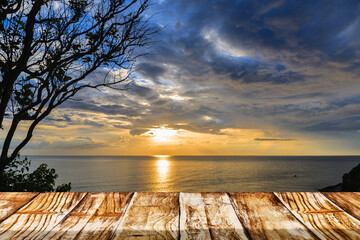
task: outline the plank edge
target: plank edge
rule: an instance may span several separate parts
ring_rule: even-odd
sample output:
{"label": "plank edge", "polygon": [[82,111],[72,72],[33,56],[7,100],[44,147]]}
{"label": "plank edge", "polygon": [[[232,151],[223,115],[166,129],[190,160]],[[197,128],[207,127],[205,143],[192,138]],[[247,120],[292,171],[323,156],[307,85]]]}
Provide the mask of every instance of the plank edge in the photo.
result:
{"label": "plank edge", "polygon": [[360,224],[360,217],[358,220],[358,218],[354,216],[350,213],[337,204],[337,203],[326,196],[323,192],[319,192],[320,194],[326,198],[329,202],[333,204],[340,209],[351,218]]}
{"label": "plank edge", "polygon": [[113,233],[110,235],[108,239],[111,240],[116,236],[116,232],[118,229],[121,223],[125,217],[130,207],[130,205],[132,205],[134,197],[137,192],[131,192],[131,194],[127,201],[127,203],[125,207],[123,215],[122,215],[118,221],[118,222],[115,228],[114,229]]}
{"label": "plank edge", "polygon": [[230,192],[226,192],[227,197],[228,197],[231,204],[232,208],[235,213],[236,216],[243,228],[246,236],[249,240],[254,239],[251,236],[249,229],[246,227],[240,218],[238,214],[238,210],[239,211],[237,206],[230,194],[231,194]]}
{"label": "plank edge", "polygon": [[[88,192],[87,193],[86,191],[84,195],[78,203],[74,205],[64,217],[48,231],[49,232],[45,234],[42,238],[43,239],[47,237],[51,232],[51,231],[67,219],[71,213],[85,198],[88,194]],[[77,193],[83,193],[85,192],[74,192]]]}
{"label": "plank edge", "polygon": [[14,214],[15,214],[21,209],[25,207],[31,203],[34,199],[35,198],[41,193],[39,192],[32,192],[30,193],[35,193],[35,195],[29,199],[29,201],[15,210],[15,211],[8,216],[2,220],[0,222],[1,223],[8,219],[10,217]]}

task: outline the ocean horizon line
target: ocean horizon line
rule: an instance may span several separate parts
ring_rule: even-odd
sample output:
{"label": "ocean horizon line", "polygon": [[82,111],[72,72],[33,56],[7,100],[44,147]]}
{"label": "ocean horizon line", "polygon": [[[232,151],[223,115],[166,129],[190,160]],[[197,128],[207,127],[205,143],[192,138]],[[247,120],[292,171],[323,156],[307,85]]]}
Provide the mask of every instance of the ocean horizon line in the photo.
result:
{"label": "ocean horizon line", "polygon": [[211,155],[202,155],[198,154],[188,155],[173,155],[169,154],[143,155],[137,155],[133,154],[127,155],[78,155],[56,155],[58,154],[52,155],[45,154],[43,155],[39,155],[25,154],[21,156],[38,157],[47,157],[45,156],[54,157],[67,157],[65,156],[72,157],[150,157],[181,157],[192,156],[190,157],[196,156],[203,157],[201,156],[208,157],[206,156],[223,157],[282,157],[280,156],[289,157],[297,157],[295,156],[304,157],[323,157],[332,156],[336,157],[339,156],[360,157],[360,154],[356,155],[352,154],[325,154],[303,155],[291,155],[293,154],[285,155],[287,154],[281,155],[253,155],[249,154],[239,155],[229,155],[231,154],[225,155],[219,155],[215,154]]}

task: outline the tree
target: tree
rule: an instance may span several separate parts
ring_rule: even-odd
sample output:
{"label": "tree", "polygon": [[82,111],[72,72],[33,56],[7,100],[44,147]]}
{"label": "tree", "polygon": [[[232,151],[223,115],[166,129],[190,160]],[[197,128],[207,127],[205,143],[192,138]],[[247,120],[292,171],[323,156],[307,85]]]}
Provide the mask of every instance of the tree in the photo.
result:
{"label": "tree", "polygon": [[55,181],[58,176],[53,168],[48,168],[46,163],[42,164],[35,170],[31,174],[29,171],[31,161],[26,157],[22,160],[19,155],[18,157],[7,165],[5,170],[4,177],[3,191],[17,192],[21,191],[44,192],[51,192],[55,191],[60,192],[66,192],[71,190],[71,183],[65,184],[55,187]]}
{"label": "tree", "polygon": [[[13,0],[5,0],[0,2],[0,71],[1,75],[0,90],[0,127],[6,132],[0,157],[0,190],[4,182],[4,172],[7,166],[16,159],[20,151],[30,140],[37,125],[57,107],[66,101],[73,98],[81,90],[87,88],[100,89],[104,87],[123,90],[129,80],[129,71],[137,57],[141,55],[137,49],[148,46],[151,42],[151,36],[158,30],[150,25],[149,20],[144,18],[144,14],[150,5],[148,0]],[[14,135],[20,123],[25,122],[29,123],[26,135],[16,146],[12,147]],[[91,80],[91,76],[99,69],[108,69],[108,73],[100,80]],[[4,118],[9,119],[10,123],[8,127],[3,126]]]}

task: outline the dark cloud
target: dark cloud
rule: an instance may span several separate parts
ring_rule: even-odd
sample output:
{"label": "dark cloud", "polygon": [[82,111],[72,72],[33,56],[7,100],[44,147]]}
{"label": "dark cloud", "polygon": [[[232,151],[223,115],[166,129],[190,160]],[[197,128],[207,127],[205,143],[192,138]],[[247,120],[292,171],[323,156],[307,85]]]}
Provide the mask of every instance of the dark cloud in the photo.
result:
{"label": "dark cloud", "polygon": [[135,84],[131,84],[127,90],[127,93],[130,95],[134,94],[144,99],[151,100],[156,100],[159,96],[157,92],[151,88],[145,86],[141,86],[134,83]]}
{"label": "dark cloud", "polygon": [[88,102],[83,101],[79,102],[80,101],[69,101],[62,105],[62,108],[66,108],[83,110],[92,112],[101,113],[112,115],[124,115],[130,117],[134,117],[142,115],[141,113],[142,109],[136,109],[129,107],[121,105],[113,104],[112,105],[108,104],[99,104],[92,101],[86,101]]}
{"label": "dark cloud", "polygon": [[158,78],[166,72],[166,68],[164,68],[161,66],[152,64],[152,63],[147,62],[143,62],[136,65],[136,69],[138,73],[139,73],[144,77],[146,77],[158,82],[159,79]]}
{"label": "dark cloud", "polygon": [[129,94],[135,94],[139,96],[146,97],[151,95],[154,94],[154,91],[150,88],[144,86],[140,86],[136,84],[131,84],[133,85],[129,86],[127,90],[131,93]]}
{"label": "dark cloud", "polygon": [[[351,51],[359,47],[359,43],[353,42],[359,35],[359,19],[360,1],[346,1],[342,2],[330,1],[322,1],[316,2],[308,0],[299,2],[294,0],[286,1],[249,1],[226,1],[226,3],[214,1],[215,6],[221,6],[215,9],[219,15],[224,17],[219,26],[221,32],[221,36],[234,45],[239,47],[243,46],[259,50],[291,51],[294,56],[301,56],[306,48],[322,52],[323,56],[330,59],[342,61],[346,60],[350,61],[356,59],[356,51]],[[205,15],[200,12],[199,15]]]}
{"label": "dark cloud", "polygon": [[356,131],[360,130],[360,115],[354,115],[356,116],[341,117],[333,119],[326,120],[304,128],[305,131]]}
{"label": "dark cloud", "polygon": [[279,73],[280,72],[287,69],[286,68],[283,64],[276,64],[276,69]]}
{"label": "dark cloud", "polygon": [[162,105],[169,102],[169,100],[161,99],[159,100],[158,100],[154,102],[153,101],[153,105]]}
{"label": "dark cloud", "polygon": [[[241,1],[232,0],[226,1],[195,1],[185,0],[180,2],[166,1],[165,9],[175,8],[179,10],[173,12],[175,25],[181,20],[183,27],[179,32],[165,31],[161,38],[161,46],[171,46],[175,49],[183,49],[174,56],[181,58],[188,58],[200,60],[209,52],[213,51],[214,46],[204,39],[202,34],[206,30],[213,30],[224,41],[234,48],[249,50],[253,50],[253,55],[264,56],[268,58],[289,57],[289,62],[304,58],[310,60],[309,53],[320,58],[316,61],[322,61],[327,59],[338,61],[355,61],[359,56],[358,50],[360,43],[355,39],[359,39],[360,19],[358,12],[360,11],[360,1],[347,1],[343,2],[329,1],[324,2],[302,1],[253,1],[249,0]],[[165,52],[158,52],[166,58]]]}
{"label": "dark cloud", "polygon": [[[161,4],[162,10],[166,9],[170,11],[169,15],[171,20],[167,19],[169,25],[175,26],[167,28],[159,35],[159,42],[154,48],[154,55],[140,64],[140,74],[155,81],[160,76],[169,79],[169,66],[176,66],[179,75],[171,76],[177,80],[175,84],[184,83],[179,81],[185,78],[193,81],[216,82],[230,80],[236,83],[253,83],[288,84],[320,79],[322,76],[312,74],[310,69],[302,71],[293,67],[303,63],[305,68],[311,65],[326,65],[328,60],[334,61],[336,57],[342,55],[346,52],[358,55],[359,44],[353,40],[359,19],[355,9],[359,9],[360,5],[357,1],[350,1],[345,4],[330,2],[315,3],[311,1],[300,2],[296,1],[189,1],[185,0],[180,2],[171,1]],[[244,57],[236,57],[236,51],[245,51]],[[354,65],[354,56],[349,55],[347,61]],[[329,38],[336,45],[333,49],[329,49]],[[225,50],[218,48],[218,44],[225,46]],[[235,57],[225,51],[235,52]],[[329,23],[334,23],[335,28],[329,27]],[[346,16],[342,16],[347,12],[351,12]],[[182,28],[177,27],[181,22]]]}
{"label": "dark cloud", "polygon": [[306,95],[293,95],[284,99],[289,99],[302,100],[296,103],[276,104],[241,104],[237,106],[238,110],[247,115],[266,119],[276,124],[293,130],[294,131],[347,131],[356,131],[360,129],[360,99],[359,95],[354,95],[336,99],[308,100],[317,96],[326,96],[326,94],[317,92]]}
{"label": "dark cloud", "polygon": [[97,127],[101,127],[105,126],[105,124],[94,120],[90,120],[86,118],[87,116],[83,114],[79,114],[74,113],[70,114],[65,114],[57,118],[50,116],[49,117],[45,119],[46,124],[58,127],[59,128],[64,128],[70,125],[87,125]]}
{"label": "dark cloud", "polygon": [[311,99],[319,97],[326,97],[331,95],[330,93],[320,92],[311,92],[313,93],[308,93],[292,95],[288,96],[280,97],[280,99]]}
{"label": "dark cloud", "polygon": [[[358,120],[360,101],[360,96],[354,93],[358,90],[360,42],[360,2],[348,0],[344,1],[288,1],[278,0],[270,1],[230,0],[226,1],[214,0],[184,0],[180,1],[168,0],[155,5],[159,13],[155,18],[158,24],[166,26],[164,30],[153,39],[155,43],[152,49],[152,54],[145,58],[141,58],[136,65],[135,80],[128,90],[120,93],[108,92],[102,94],[87,95],[92,98],[85,102],[68,102],[62,107],[72,109],[105,114],[114,127],[129,129],[132,136],[139,135],[153,127],[165,125],[172,128],[204,133],[221,134],[223,128],[250,128],[264,129],[264,125],[257,125],[247,119],[253,119],[291,131],[345,131],[358,129]],[[284,141],[297,139],[265,138],[257,138],[256,141]],[[70,115],[53,121],[68,123],[74,121]]]}
{"label": "dark cloud", "polygon": [[253,140],[258,141],[295,141],[298,139],[283,138],[256,138]]}
{"label": "dark cloud", "polygon": [[131,131],[130,129],[130,133],[133,137],[134,136],[140,135],[147,132],[148,131],[150,130],[148,129],[132,129]]}
{"label": "dark cloud", "polygon": [[338,99],[336,99],[332,100],[330,104],[335,107],[338,108],[343,107],[349,105],[360,105],[360,94],[358,95],[353,95],[345,97]]}

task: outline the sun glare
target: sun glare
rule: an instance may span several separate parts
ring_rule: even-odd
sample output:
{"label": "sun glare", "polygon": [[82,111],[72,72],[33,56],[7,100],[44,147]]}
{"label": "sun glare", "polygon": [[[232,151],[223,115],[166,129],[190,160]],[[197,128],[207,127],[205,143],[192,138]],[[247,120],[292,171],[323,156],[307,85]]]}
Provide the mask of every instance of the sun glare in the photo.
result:
{"label": "sun glare", "polygon": [[149,133],[149,135],[151,135],[153,140],[157,142],[169,142],[173,139],[171,138],[176,135],[178,131],[170,128],[167,128],[163,126],[163,127],[155,129],[151,129]]}
{"label": "sun glare", "polygon": [[159,168],[159,171],[163,173],[166,172],[169,165],[169,162],[166,160],[164,159],[160,159],[162,160],[158,160],[157,164]]}
{"label": "sun glare", "polygon": [[164,159],[159,159],[157,162],[158,182],[166,182],[167,180],[169,168],[170,163],[169,162],[166,158]]}
{"label": "sun glare", "polygon": [[155,157],[160,158],[168,158],[170,156],[168,155],[155,155]]}

